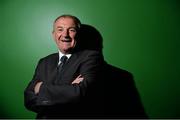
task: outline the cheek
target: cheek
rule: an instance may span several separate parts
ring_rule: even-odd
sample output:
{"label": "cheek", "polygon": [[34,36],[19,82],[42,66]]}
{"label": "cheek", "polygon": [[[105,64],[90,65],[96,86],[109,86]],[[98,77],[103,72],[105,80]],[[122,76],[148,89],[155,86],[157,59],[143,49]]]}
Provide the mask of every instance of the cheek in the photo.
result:
{"label": "cheek", "polygon": [[72,40],[71,44],[72,48],[76,43],[76,34],[71,34],[70,36]]}
{"label": "cheek", "polygon": [[61,35],[56,33],[54,36],[57,41]]}
{"label": "cheek", "polygon": [[75,46],[75,40],[72,41],[70,46],[73,47]]}
{"label": "cheek", "polygon": [[72,39],[75,39],[76,35],[76,33],[71,33],[70,36]]}

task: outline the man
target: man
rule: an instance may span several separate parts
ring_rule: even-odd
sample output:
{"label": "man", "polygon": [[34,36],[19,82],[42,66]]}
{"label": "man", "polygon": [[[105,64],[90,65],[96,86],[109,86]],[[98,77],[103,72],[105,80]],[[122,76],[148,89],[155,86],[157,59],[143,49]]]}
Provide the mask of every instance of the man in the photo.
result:
{"label": "man", "polygon": [[101,70],[103,61],[103,57],[101,53],[97,51],[91,50],[86,50],[78,49],[78,39],[80,35],[78,34],[81,27],[81,22],[77,17],[70,15],[62,15],[55,20],[53,26],[53,30],[52,34],[59,50],[59,52],[40,59],[36,69],[32,80],[29,84],[25,90],[24,94],[25,104],[26,108],[37,113],[37,118],[74,118],[87,117],[99,115],[103,113],[100,109],[102,108],[101,100],[102,100],[101,94],[102,90],[100,88],[98,91],[98,87],[96,83],[99,83],[101,79]]}

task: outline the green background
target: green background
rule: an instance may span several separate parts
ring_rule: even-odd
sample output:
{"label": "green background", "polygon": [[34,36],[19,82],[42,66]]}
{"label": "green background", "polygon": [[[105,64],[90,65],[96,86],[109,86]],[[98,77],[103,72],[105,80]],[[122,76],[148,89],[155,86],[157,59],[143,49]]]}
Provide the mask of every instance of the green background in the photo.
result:
{"label": "green background", "polygon": [[106,61],[110,64],[119,68],[125,69],[131,72],[134,76],[135,82],[145,108],[148,114],[152,118],[180,118],[180,92],[179,88],[180,82],[180,52],[180,2],[177,0],[1,0],[0,3],[0,116],[4,118],[34,118],[35,114],[25,109],[23,102],[23,92],[28,83],[31,79],[38,61],[40,58],[57,51],[56,45],[53,41],[51,34],[53,21],[58,16],[65,13],[72,14],[80,18],[81,22],[87,24],[94,26],[101,34],[103,38],[103,53]]}

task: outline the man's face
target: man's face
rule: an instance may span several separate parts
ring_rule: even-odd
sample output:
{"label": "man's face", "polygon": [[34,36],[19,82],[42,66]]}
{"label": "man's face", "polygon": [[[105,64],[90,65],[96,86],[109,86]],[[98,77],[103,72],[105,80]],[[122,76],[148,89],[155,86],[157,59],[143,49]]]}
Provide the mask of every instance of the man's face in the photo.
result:
{"label": "man's face", "polygon": [[68,17],[61,17],[63,18],[59,18],[54,24],[53,36],[58,47],[61,52],[65,54],[69,53],[75,46],[76,45],[76,41],[75,39],[77,32],[77,27],[73,19]]}

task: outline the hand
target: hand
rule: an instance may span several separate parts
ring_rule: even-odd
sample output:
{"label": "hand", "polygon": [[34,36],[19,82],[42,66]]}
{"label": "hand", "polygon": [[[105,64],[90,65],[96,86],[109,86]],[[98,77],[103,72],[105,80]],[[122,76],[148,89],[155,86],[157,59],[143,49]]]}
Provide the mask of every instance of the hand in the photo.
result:
{"label": "hand", "polygon": [[34,93],[37,94],[38,94],[41,86],[43,82],[37,82],[34,88]]}
{"label": "hand", "polygon": [[82,75],[80,75],[70,84],[78,84],[83,81],[84,77],[83,79]]}

